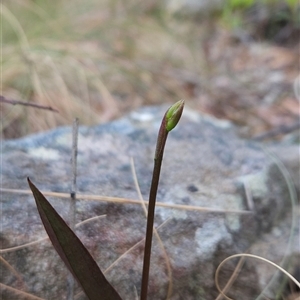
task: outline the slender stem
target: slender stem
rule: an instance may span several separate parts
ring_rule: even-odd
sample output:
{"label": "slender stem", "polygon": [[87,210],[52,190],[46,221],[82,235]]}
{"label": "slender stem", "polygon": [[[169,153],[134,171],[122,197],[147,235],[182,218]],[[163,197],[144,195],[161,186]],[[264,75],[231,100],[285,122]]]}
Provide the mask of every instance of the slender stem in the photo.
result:
{"label": "slender stem", "polygon": [[154,167],[152,175],[152,179],[149,197],[148,210],[146,231],[145,246],[144,252],[143,271],[142,275],[141,296],[141,300],[146,300],[147,298],[148,284],[150,268],[150,263],[152,243],[153,229],[155,210],[156,197],[157,193],[158,186],[163,155],[165,145],[168,134],[168,130],[166,128],[166,113],[163,119],[161,125],[158,135],[154,160]]}
{"label": "slender stem", "polygon": [[155,210],[155,205],[158,186],[160,174],[164,147],[166,142],[167,134],[167,130],[164,138],[160,144],[159,154],[154,160],[154,166],[151,185],[149,199],[148,212],[146,232],[145,247],[144,253],[143,272],[142,277],[141,296],[141,300],[146,300],[147,298],[148,284],[150,267],[150,263],[152,243],[153,229]]}
{"label": "slender stem", "polygon": [[166,142],[168,134],[177,124],[181,116],[183,110],[184,104],[184,100],[182,100],[177,102],[168,109],[163,118],[160,129],[158,135],[155,154],[154,161],[154,166],[150,191],[148,207],[147,223],[146,232],[144,255],[143,268],[141,290],[141,300],[147,300],[148,283],[149,279],[150,264],[152,241],[155,210],[156,198],[159,180],[164,149]]}

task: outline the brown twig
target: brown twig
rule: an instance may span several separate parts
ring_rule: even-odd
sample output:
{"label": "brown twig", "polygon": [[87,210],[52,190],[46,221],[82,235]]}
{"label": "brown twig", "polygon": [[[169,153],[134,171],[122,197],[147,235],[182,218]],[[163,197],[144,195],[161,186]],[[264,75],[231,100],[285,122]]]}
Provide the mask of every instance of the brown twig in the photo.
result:
{"label": "brown twig", "polygon": [[35,108],[48,110],[59,113],[59,111],[49,106],[45,106],[34,103],[27,102],[21,101],[10,99],[5,98],[4,96],[0,95],[0,102],[9,104],[14,105],[20,105],[33,107]]}
{"label": "brown twig", "polygon": [[[72,180],[70,196],[70,211],[69,215],[70,221],[69,219],[71,229],[74,230],[75,226],[76,203],[76,193],[77,187],[76,183],[77,175],[77,163],[78,141],[78,128],[79,120],[80,119],[76,118],[73,122],[72,139],[72,154],[71,158],[72,172]],[[71,273],[69,273],[67,281],[67,300],[74,300],[75,281],[74,278]]]}

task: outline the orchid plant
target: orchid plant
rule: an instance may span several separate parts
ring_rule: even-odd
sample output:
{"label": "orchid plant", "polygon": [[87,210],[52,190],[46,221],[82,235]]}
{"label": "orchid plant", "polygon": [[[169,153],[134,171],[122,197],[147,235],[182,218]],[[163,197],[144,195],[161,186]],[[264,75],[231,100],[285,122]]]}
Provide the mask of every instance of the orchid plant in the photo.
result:
{"label": "orchid plant", "polygon": [[[46,231],[55,249],[69,270],[81,286],[88,299],[93,300],[99,300],[100,295],[102,300],[118,300],[122,299],[113,286],[109,283],[93,258],[86,248],[70,227],[69,227],[35,185],[28,179],[29,185],[35,199],[38,211]],[[141,290],[140,300],[146,300],[147,298],[151,252],[153,229],[156,199],[164,150],[168,134],[177,124],[181,117],[184,106],[184,99],[177,102],[168,109],[163,117],[157,140],[154,158],[154,165],[151,185],[149,197],[144,255]]]}

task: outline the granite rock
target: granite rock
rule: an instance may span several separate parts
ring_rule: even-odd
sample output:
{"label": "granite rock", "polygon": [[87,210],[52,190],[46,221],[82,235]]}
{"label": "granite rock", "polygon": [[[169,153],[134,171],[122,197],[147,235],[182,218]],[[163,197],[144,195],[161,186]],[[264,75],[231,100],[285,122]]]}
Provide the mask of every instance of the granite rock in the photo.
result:
{"label": "granite rock", "polygon": [[[167,254],[172,273],[172,291],[170,299],[215,299],[218,294],[214,281],[215,269],[226,256],[254,249],[258,255],[260,250],[255,247],[268,235],[280,232],[282,221],[288,229],[292,224],[291,217],[292,208],[288,186],[275,160],[263,150],[259,143],[240,139],[231,123],[196,113],[186,107],[178,127],[170,133],[165,150],[157,201],[168,204],[204,207],[204,211],[170,208],[157,206],[155,223]],[[87,199],[87,195],[94,195],[130,199],[138,199],[131,168],[131,158],[133,159],[140,188],[144,199],[148,199],[156,138],[162,117],[167,106],[143,108],[119,120],[99,126],[79,128],[78,149],[76,223],[97,216],[103,216],[88,223],[78,226],[76,232],[97,261],[103,271],[124,253],[130,249],[105,275],[124,299],[134,299],[135,290],[140,291],[143,245],[146,221],[142,207],[138,204],[125,204]],[[1,141],[1,248],[5,249],[37,240],[46,235],[38,215],[32,195],[21,192],[28,189],[26,176],[41,190],[69,194],[72,175],[70,160],[71,154],[72,131],[69,126],[15,140]],[[8,268],[1,266],[0,278],[2,283],[45,299],[66,299],[67,290],[66,285],[67,271],[48,240],[21,249],[8,252],[2,250],[1,255],[16,271],[20,278]],[[154,237],[149,290],[149,299],[166,299],[170,280],[163,249]],[[253,299],[261,292],[266,279],[255,263],[246,262],[241,273],[228,294],[235,299]],[[286,163],[299,190],[299,159],[299,145],[289,145],[288,157],[279,145],[273,148]],[[67,221],[70,207],[69,199],[51,196],[46,197]],[[223,287],[236,265],[230,262],[221,273],[220,281]],[[280,244],[274,245],[273,252],[286,246],[289,236],[281,237]],[[291,255],[297,246],[292,243],[287,251]],[[12,299],[8,290],[4,289],[4,299]],[[15,189],[20,193],[6,191],[2,189]],[[272,253],[267,253],[269,259],[275,258]],[[283,257],[275,255],[278,263]]]}

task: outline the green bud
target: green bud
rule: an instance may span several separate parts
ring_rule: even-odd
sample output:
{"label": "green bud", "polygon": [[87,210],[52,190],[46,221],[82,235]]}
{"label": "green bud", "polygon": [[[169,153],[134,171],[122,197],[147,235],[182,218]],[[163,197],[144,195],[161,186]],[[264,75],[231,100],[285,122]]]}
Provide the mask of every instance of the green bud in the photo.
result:
{"label": "green bud", "polygon": [[179,121],[181,117],[184,106],[184,100],[180,100],[170,107],[166,113],[165,117],[166,119],[166,130],[169,132],[176,126]]}

